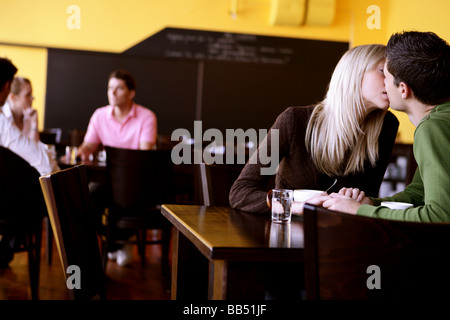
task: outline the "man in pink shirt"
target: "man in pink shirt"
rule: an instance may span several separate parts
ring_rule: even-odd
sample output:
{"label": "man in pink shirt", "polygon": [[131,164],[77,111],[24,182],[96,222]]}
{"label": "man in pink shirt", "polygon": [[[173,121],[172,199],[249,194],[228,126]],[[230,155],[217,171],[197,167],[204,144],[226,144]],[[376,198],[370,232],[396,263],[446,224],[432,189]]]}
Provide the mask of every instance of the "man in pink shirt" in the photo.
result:
{"label": "man in pink shirt", "polygon": [[118,70],[111,73],[109,78],[107,94],[108,95],[109,105],[97,109],[92,116],[83,142],[78,149],[77,154],[84,161],[88,160],[90,155],[95,152],[99,144],[113,147],[131,149],[140,149],[145,150],[155,148],[157,139],[157,119],[154,113],[150,110],[133,102],[136,92],[136,84],[134,79],[131,74],[124,70]]}
{"label": "man in pink shirt", "polygon": [[[136,84],[132,75],[124,70],[117,70],[110,74],[107,93],[109,102],[108,106],[98,108],[93,114],[90,120],[84,140],[77,152],[77,156],[86,161],[95,152],[99,145],[128,149],[136,149],[147,150],[156,148],[157,136],[157,119],[154,113],[150,110],[133,102],[136,92]],[[106,187],[95,183],[90,184],[91,199],[94,205],[94,213],[96,217],[99,230],[101,230],[101,217],[107,202],[107,194]],[[124,266],[130,263],[132,258],[131,245],[115,246],[116,251],[108,253],[108,258],[116,260],[119,265]],[[115,236],[123,239],[131,237],[132,233],[125,230]]]}

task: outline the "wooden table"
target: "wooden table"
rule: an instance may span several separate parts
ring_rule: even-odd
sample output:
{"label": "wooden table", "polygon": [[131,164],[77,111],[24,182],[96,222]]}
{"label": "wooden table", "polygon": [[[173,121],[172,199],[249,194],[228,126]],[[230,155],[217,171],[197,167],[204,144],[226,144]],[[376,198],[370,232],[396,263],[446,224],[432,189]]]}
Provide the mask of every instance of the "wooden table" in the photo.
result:
{"label": "wooden table", "polygon": [[58,164],[61,169],[65,169],[71,167],[75,165],[83,165],[85,166],[87,178],[89,182],[96,182],[103,185],[107,184],[107,169],[106,162],[92,161],[78,161],[74,164],[67,161],[63,161],[62,159],[58,159]]}
{"label": "wooden table", "polygon": [[302,218],[295,216],[292,223],[287,225],[272,223],[269,215],[252,214],[239,211],[226,207],[212,207],[192,205],[170,205],[162,205],[161,213],[174,225],[172,260],[172,299],[212,299],[216,300],[227,299],[266,299],[268,289],[292,298],[292,294],[298,293],[303,288],[303,227]]}

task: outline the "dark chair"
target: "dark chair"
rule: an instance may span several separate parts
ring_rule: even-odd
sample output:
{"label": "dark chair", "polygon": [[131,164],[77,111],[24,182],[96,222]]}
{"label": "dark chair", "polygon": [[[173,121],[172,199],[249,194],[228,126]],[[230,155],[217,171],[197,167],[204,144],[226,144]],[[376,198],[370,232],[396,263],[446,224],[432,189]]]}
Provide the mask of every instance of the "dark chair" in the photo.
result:
{"label": "dark chair", "polygon": [[42,229],[42,223],[30,223],[25,221],[19,222],[13,222],[9,220],[0,219],[0,235],[5,236],[15,236],[22,233],[24,237],[19,244],[16,244],[13,250],[16,253],[27,251],[28,257],[28,267],[30,287],[31,297],[32,300],[39,300],[39,286],[40,264],[41,237]]}
{"label": "dark chair", "polygon": [[68,283],[76,284],[75,273],[68,268],[73,265],[79,267],[80,287],[68,288],[69,296],[71,300],[89,300],[106,299],[106,292],[105,277],[102,266],[101,257],[97,235],[95,230],[88,186],[84,166],[75,166],[39,178],[47,207],[64,274]]}
{"label": "dark chair", "polygon": [[211,164],[202,162],[199,166],[201,181],[201,186],[203,198],[203,204],[209,206],[230,206],[228,198],[231,187],[239,175],[245,165],[243,164]]}
{"label": "dark chair", "polygon": [[15,252],[28,251],[28,263],[31,294],[31,298],[34,300],[38,299],[42,226],[42,218],[46,215],[44,199],[39,184],[39,174],[36,169],[30,166],[28,162],[7,148],[0,147],[0,183],[3,187],[0,193],[0,201],[2,205],[0,217],[0,235],[4,236],[3,242],[7,239],[14,239],[15,243],[13,250]]}
{"label": "dark chair", "polygon": [[77,147],[81,145],[84,139],[84,137],[86,133],[86,131],[74,129],[70,132],[69,137],[69,145],[71,146],[75,146]]}
{"label": "dark chair", "polygon": [[365,300],[381,299],[386,300],[399,300],[448,299],[450,295],[448,289],[450,285],[450,224],[415,223],[363,217],[332,211],[305,203],[304,212],[305,261],[306,287],[306,298],[314,300],[344,300],[348,299]]}
{"label": "dark chair", "polygon": [[[130,240],[113,238],[115,231],[122,229],[128,230],[137,235],[137,243],[142,262],[144,266],[146,244],[162,244],[162,269],[164,275],[168,271],[171,224],[163,217],[160,211],[161,204],[167,203],[171,201],[173,181],[173,163],[171,159],[171,150],[134,150],[105,147],[107,158],[107,168],[111,198],[110,204],[105,212],[104,219],[106,226],[102,249],[104,270],[106,270],[108,248],[112,242],[129,244]],[[147,240],[147,230],[160,230],[160,239],[154,240]]]}
{"label": "dark chair", "polygon": [[62,128],[48,128],[50,129],[45,129],[39,133],[41,142],[45,144],[57,145],[61,142],[62,132]]}
{"label": "dark chair", "polygon": [[157,140],[157,149],[172,149],[175,145],[179,143],[179,141],[172,141],[171,139],[171,135],[158,135]]}

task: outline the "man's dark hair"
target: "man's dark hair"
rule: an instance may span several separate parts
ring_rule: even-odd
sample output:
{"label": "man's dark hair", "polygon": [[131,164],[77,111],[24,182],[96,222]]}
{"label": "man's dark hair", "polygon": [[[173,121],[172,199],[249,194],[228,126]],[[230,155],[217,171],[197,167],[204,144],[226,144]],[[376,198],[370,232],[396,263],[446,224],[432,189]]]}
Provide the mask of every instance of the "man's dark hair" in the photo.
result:
{"label": "man's dark hair", "polygon": [[430,105],[436,105],[449,100],[450,96],[450,47],[448,43],[432,32],[405,31],[401,33],[396,33],[391,36],[388,42],[386,51],[387,63],[387,70],[394,76],[394,83],[397,87],[401,81],[408,85],[412,90],[415,96],[420,102]]}
{"label": "man's dark hair", "polygon": [[0,58],[0,90],[2,89],[5,84],[9,81],[10,82],[12,81],[17,71],[17,69],[14,65],[9,59],[5,58]]}
{"label": "man's dark hair", "polygon": [[124,81],[129,90],[136,90],[136,82],[133,76],[127,71],[123,69],[119,69],[114,71],[110,74],[109,79],[114,78],[120,79]]}

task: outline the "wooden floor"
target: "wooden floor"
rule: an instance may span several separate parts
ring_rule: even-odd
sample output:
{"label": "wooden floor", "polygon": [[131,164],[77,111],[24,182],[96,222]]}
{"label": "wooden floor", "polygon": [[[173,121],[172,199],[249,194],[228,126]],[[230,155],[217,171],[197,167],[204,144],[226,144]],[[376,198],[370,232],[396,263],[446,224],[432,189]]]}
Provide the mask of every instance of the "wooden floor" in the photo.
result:
{"label": "wooden floor", "polygon": [[[129,266],[123,267],[118,266],[115,261],[109,261],[107,267],[107,296],[108,300],[170,300],[170,279],[163,277],[161,269],[161,245],[147,245],[146,264],[143,268],[135,245],[134,250],[133,261]],[[16,253],[8,268],[0,268],[0,300],[31,300],[28,274],[27,253],[22,253]],[[40,278],[39,300],[68,300],[68,296],[63,271],[54,241],[53,240],[52,260],[50,265],[47,264],[46,253],[46,240],[45,233],[43,233],[42,246]]]}

